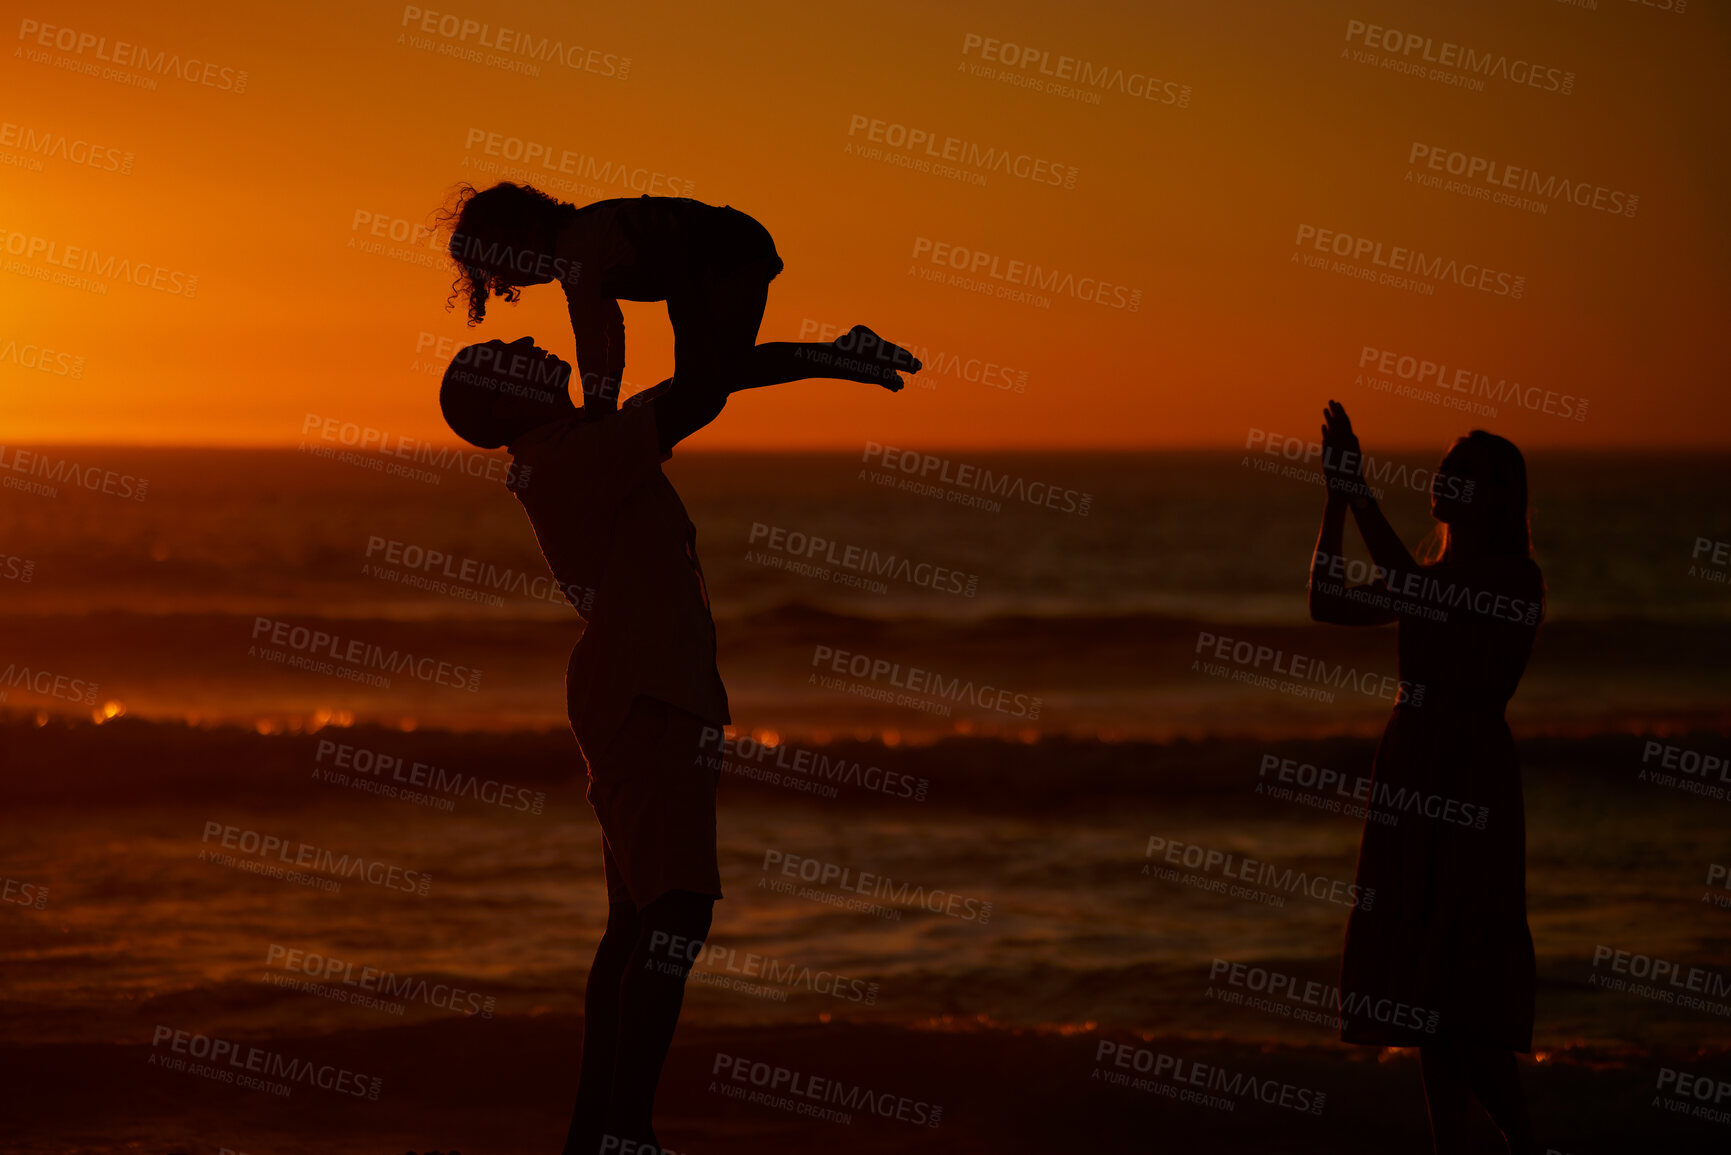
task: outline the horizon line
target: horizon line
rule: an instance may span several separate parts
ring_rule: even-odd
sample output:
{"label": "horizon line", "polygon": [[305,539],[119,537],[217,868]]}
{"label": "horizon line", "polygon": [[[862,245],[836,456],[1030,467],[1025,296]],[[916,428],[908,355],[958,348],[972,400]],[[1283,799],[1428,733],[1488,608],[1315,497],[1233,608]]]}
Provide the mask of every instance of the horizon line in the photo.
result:
{"label": "horizon line", "polygon": [[[923,443],[896,444],[896,448],[918,448],[926,452],[1150,454],[1185,452],[1212,453],[1250,452],[1300,463],[1300,459],[1268,454],[1237,443],[1189,442],[1125,444],[1115,443],[1038,444],[998,442],[992,443],[935,444]],[[188,442],[97,440],[0,440],[0,446],[30,449],[84,450],[139,449],[173,451],[240,451],[299,452],[303,443],[292,441],[208,441]],[[1619,453],[1633,455],[1658,453],[1731,454],[1721,441],[1693,442],[1532,443],[1523,452],[1547,453]],[[860,442],[846,442],[810,446],[750,445],[682,446],[680,451],[686,454],[744,455],[749,454],[827,454],[859,452]],[[1393,453],[1445,452],[1448,445],[1429,440],[1423,443],[1393,443],[1383,451]],[[423,439],[428,446],[458,448],[483,453],[501,453],[506,451],[483,449],[454,439]],[[361,452],[377,451],[333,442],[332,447]]]}

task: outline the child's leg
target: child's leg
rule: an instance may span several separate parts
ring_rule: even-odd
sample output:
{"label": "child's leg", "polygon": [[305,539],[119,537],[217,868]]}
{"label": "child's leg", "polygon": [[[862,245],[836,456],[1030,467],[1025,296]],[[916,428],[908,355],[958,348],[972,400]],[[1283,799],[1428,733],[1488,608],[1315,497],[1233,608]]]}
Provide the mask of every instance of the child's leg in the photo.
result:
{"label": "child's leg", "polygon": [[563,1155],[595,1155],[601,1139],[614,1085],[614,1064],[619,1040],[621,983],[639,936],[640,918],[630,901],[610,901],[608,920],[586,982],[584,1032],[577,1097]]}
{"label": "child's leg", "polygon": [[[638,938],[628,963],[620,992],[620,1016],[612,1102],[606,1132],[621,1140],[658,1145],[651,1126],[655,1091],[677,1025],[686,979],[711,925],[715,899],[691,891],[675,890],[665,893],[639,912]],[[682,950],[669,950],[669,943],[685,944]]]}
{"label": "child's leg", "polygon": [[756,342],[766,302],[769,282],[760,270],[744,269],[728,277],[705,283],[700,290],[668,301],[669,317],[675,331],[675,381],[715,385],[724,393],[811,378],[827,378],[901,387],[899,372],[916,372],[921,363],[908,352],[859,325],[834,342]]}
{"label": "child's leg", "polygon": [[899,373],[917,372],[922,364],[906,350],[885,340],[864,326],[855,326],[849,333],[833,342],[768,342],[755,345],[751,351],[743,387],[777,384],[808,378],[827,378],[883,385],[894,390],[903,386]]}

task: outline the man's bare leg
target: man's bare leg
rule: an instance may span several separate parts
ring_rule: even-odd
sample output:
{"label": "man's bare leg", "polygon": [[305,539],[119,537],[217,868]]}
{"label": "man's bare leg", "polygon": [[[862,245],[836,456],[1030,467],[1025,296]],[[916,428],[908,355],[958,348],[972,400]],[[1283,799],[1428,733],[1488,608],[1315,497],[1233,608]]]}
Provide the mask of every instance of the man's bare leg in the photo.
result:
{"label": "man's bare leg", "polygon": [[577,1097],[563,1155],[595,1155],[600,1145],[613,1092],[615,1059],[618,1046],[621,984],[639,935],[639,915],[629,901],[610,903],[607,923],[586,982],[584,1032]]}
{"label": "man's bare leg", "polygon": [[655,1093],[680,1014],[686,980],[711,926],[714,898],[690,891],[672,890],[650,903],[638,913],[638,936],[619,989],[619,1029],[613,1075],[612,1102],[604,1134],[616,1136],[621,1144],[632,1141],[660,1146],[651,1127]]}

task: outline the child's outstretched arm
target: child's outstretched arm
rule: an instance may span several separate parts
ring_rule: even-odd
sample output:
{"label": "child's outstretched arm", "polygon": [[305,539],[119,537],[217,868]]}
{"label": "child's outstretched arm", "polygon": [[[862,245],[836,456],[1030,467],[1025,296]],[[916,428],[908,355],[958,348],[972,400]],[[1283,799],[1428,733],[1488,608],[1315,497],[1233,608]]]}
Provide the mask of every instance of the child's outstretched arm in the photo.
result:
{"label": "child's outstretched arm", "polygon": [[624,318],[617,300],[581,290],[573,285],[567,289],[568,309],[575,339],[577,360],[587,406],[591,399],[597,400],[603,409],[611,409],[617,406],[625,359]]}

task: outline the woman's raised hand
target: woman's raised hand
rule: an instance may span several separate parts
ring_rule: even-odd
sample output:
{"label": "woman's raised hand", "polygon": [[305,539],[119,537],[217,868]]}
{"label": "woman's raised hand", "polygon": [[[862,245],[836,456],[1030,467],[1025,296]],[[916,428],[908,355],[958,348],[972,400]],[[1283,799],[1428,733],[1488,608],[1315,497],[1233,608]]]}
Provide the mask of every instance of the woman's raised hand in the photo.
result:
{"label": "woman's raised hand", "polygon": [[1352,429],[1350,420],[1343,406],[1332,399],[1323,413],[1322,438],[1324,475],[1332,497],[1349,498],[1366,492],[1362,477],[1363,460],[1358,440]]}

